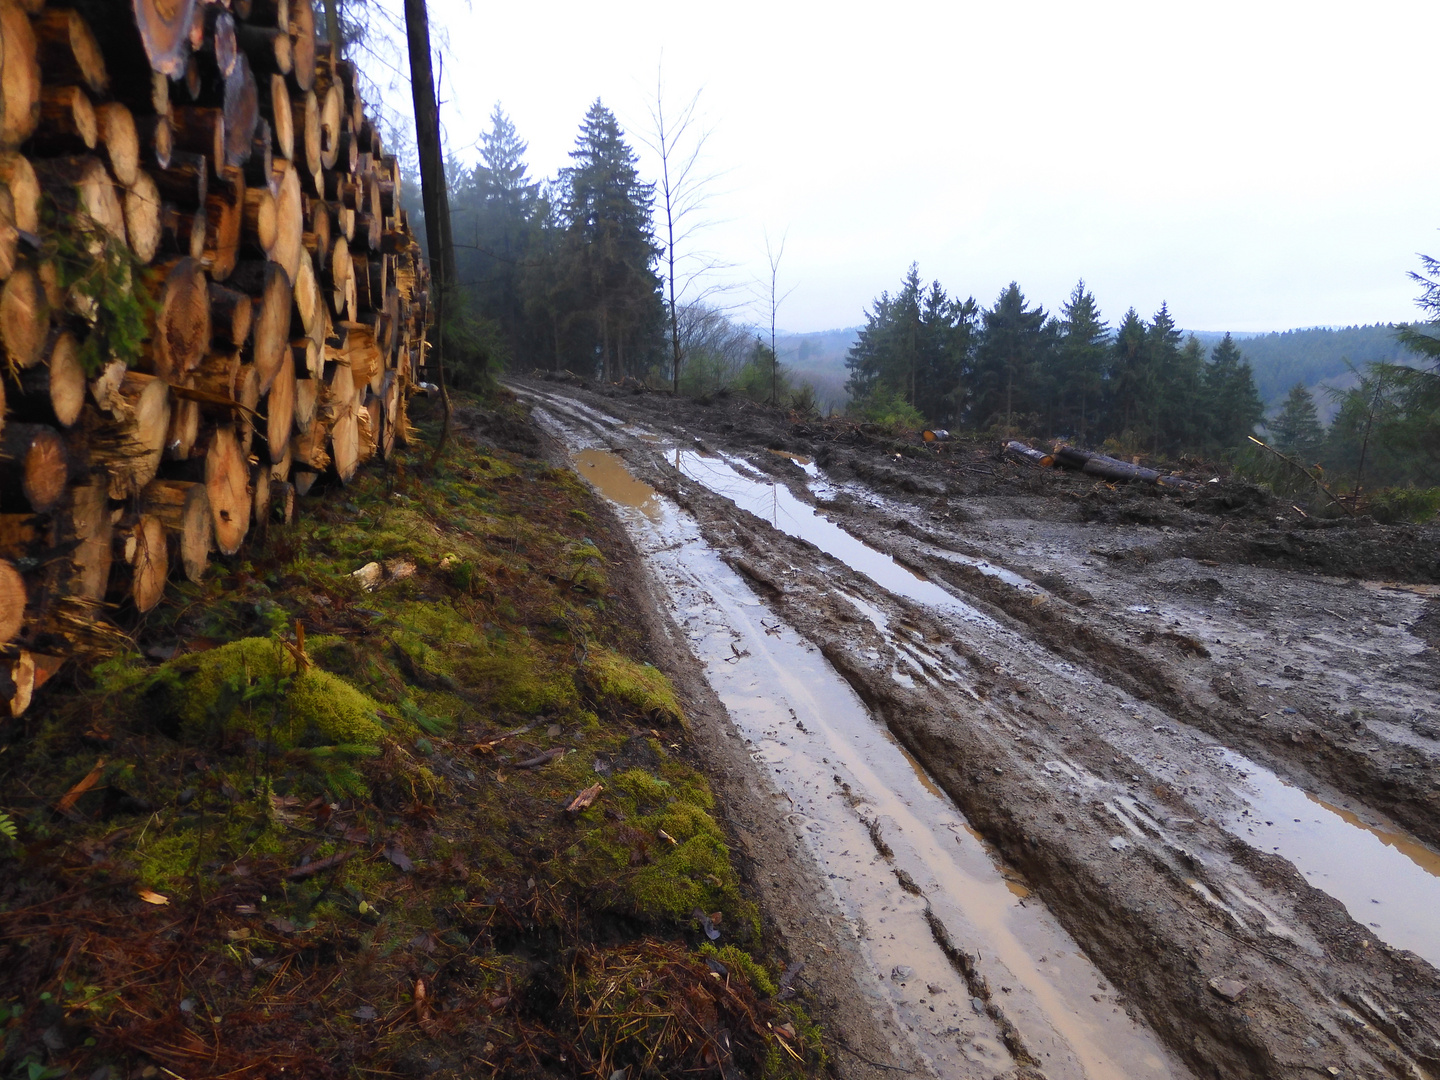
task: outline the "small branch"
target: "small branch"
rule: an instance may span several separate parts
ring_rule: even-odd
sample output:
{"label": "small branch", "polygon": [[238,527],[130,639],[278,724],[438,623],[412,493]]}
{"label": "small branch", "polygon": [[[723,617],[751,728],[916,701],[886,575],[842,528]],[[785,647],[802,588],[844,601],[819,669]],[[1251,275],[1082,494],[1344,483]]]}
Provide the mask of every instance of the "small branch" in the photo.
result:
{"label": "small branch", "polygon": [[1354,512],[1335,496],[1321,480],[1308,469],[1291,458],[1251,435],[1247,437],[1254,443],[1307,476],[1332,502],[1349,516],[1353,516]]}

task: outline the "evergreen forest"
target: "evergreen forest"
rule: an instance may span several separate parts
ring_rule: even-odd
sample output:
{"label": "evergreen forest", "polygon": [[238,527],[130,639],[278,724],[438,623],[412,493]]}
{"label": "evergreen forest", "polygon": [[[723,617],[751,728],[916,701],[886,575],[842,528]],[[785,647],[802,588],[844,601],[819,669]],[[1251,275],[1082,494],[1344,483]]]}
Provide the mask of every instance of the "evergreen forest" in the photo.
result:
{"label": "evergreen forest", "polygon": [[[1426,323],[1244,336],[1183,333],[1167,304],[1146,315],[1133,307],[1110,317],[1082,280],[1057,311],[1046,311],[1012,281],[987,305],[922,279],[917,265],[872,303],[845,357],[845,383],[797,383],[792,371],[806,368],[806,341],[784,365],[768,332],[746,324],[723,307],[693,299],[675,281],[672,189],[642,176],[634,141],[603,102],[595,100],[580,123],[569,165],[549,179],[530,176],[526,143],[499,104],[478,141],[478,161],[472,168],[450,162],[449,181],[459,290],[445,323],[453,377],[463,384],[502,370],[553,370],[609,382],[633,380],[699,397],[733,393],[802,411],[838,406],[856,419],[896,429],[934,427],[1056,440],[1175,461],[1183,457],[1227,459],[1278,487],[1309,483],[1298,465],[1316,465],[1342,484],[1432,487],[1440,482],[1440,346]],[[1415,276],[1427,316],[1440,324],[1436,264],[1428,260]],[[1296,462],[1291,468],[1252,444],[1253,434]]]}

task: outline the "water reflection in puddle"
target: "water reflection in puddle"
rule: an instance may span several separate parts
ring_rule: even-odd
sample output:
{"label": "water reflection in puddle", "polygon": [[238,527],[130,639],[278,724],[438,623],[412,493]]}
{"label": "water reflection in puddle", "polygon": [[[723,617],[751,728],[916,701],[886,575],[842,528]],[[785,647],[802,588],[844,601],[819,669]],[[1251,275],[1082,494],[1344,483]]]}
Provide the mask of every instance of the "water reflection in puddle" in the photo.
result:
{"label": "water reflection in puddle", "polygon": [[686,476],[789,535],[807,541],[895,595],[960,615],[968,621],[989,623],[993,621],[932,582],[856,538],[796,497],[784,484],[753,479],[740,473],[728,459],[701,456],[697,451],[676,450],[674,457],[676,468]]}
{"label": "water reflection in puddle", "polygon": [[1351,812],[1334,807],[1281,780],[1276,775],[1235,752],[1222,748],[1217,754],[1244,777],[1234,790],[1248,803],[1248,813],[1231,813],[1224,823],[1228,829],[1258,849],[1279,854],[1293,864],[1312,885],[1341,901],[1356,921],[1371,928],[1386,943],[1415,952],[1433,964],[1440,965],[1440,855],[1410,838],[1369,826]]}

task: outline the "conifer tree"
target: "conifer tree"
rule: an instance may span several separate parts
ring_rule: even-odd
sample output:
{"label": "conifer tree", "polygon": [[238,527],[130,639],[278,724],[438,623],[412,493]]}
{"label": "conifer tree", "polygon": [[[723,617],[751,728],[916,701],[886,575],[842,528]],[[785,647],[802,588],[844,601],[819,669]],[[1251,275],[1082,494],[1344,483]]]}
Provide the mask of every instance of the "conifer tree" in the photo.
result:
{"label": "conifer tree", "polygon": [[1303,383],[1298,383],[1293,386],[1275,419],[1267,424],[1273,444],[1277,450],[1304,460],[1312,459],[1324,441],[1324,428],[1319,420],[1313,395]]}
{"label": "conifer tree", "polygon": [[971,419],[978,426],[1001,424],[1008,430],[1014,426],[1014,417],[1032,410],[1038,401],[1030,381],[1045,361],[1049,343],[1046,312],[1039,305],[1031,309],[1017,283],[1012,281],[1000,294],[994,307],[981,313],[982,331],[977,349],[971,406]]}
{"label": "conifer tree", "polygon": [[1208,444],[1213,449],[1226,449],[1238,446],[1253,433],[1255,426],[1263,419],[1264,407],[1256,390],[1251,367],[1228,332],[1213,351],[1205,372],[1205,391],[1208,407]]}
{"label": "conifer tree", "polygon": [[660,253],[655,243],[652,224],[654,185],[641,182],[636,159],[613,113],[597,98],[586,114],[571,159],[573,164],[561,172],[566,240],[564,253],[565,275],[577,312],[589,325],[588,339],[583,339],[576,362],[591,368],[598,361],[602,377],[609,381],[641,372],[655,359],[664,317],[660,282],[654,268]]}
{"label": "conifer tree", "polygon": [[1133,307],[1128,309],[1114,339],[1107,388],[1108,431],[1111,435],[1122,436],[1132,432],[1142,416],[1149,394],[1150,373],[1147,366],[1146,327]]}
{"label": "conifer tree", "polygon": [[1108,354],[1109,327],[1101,317],[1094,297],[1080,280],[1061,310],[1057,356],[1063,390],[1061,424],[1076,433],[1081,444],[1085,445],[1100,406]]}

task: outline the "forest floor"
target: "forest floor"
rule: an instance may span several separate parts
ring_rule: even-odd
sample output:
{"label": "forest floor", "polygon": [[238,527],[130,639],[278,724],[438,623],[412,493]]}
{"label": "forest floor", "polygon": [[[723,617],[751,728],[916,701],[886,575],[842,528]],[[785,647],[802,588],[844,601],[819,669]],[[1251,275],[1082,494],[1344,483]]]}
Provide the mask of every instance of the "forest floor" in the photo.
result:
{"label": "forest floor", "polygon": [[[1436,1076],[1440,1067],[1440,674],[1440,527],[1316,519],[1248,484],[1226,478],[1186,492],[1123,486],[1000,460],[994,445],[961,439],[938,444],[724,399],[700,402],[571,382],[516,380],[512,386],[585,477],[615,502],[679,637],[697,657],[734,727],[721,738],[741,744],[766,777],[758,793],[787,810],[789,865],[814,881],[813,901],[786,906],[762,868],[755,885],[797,960],[834,953],[836,908],[857,960],[852,983],[884,1030],[900,1033],[882,1065],[943,1076]],[[822,1024],[844,1006],[822,989],[813,1004]],[[866,1064],[840,1050],[833,1059],[845,1074]]]}
{"label": "forest floor", "polygon": [[695,672],[673,653],[632,547],[607,503],[550,459],[523,411],[505,394],[500,401],[459,400],[453,440],[433,469],[429,460],[438,426],[434,404],[414,402],[422,438],[390,463],[373,462],[351,486],[322,492],[199,585],[172,583],[161,605],[143,618],[121,610],[134,650],[88,666],[69,665],[21,720],[0,723],[0,806],[18,835],[0,839],[0,1075],[24,1080],[305,1076],[816,1076],[827,1055],[808,1011],[812,985],[756,904],[753,875],[712,792],[705,742],[721,721]]}

